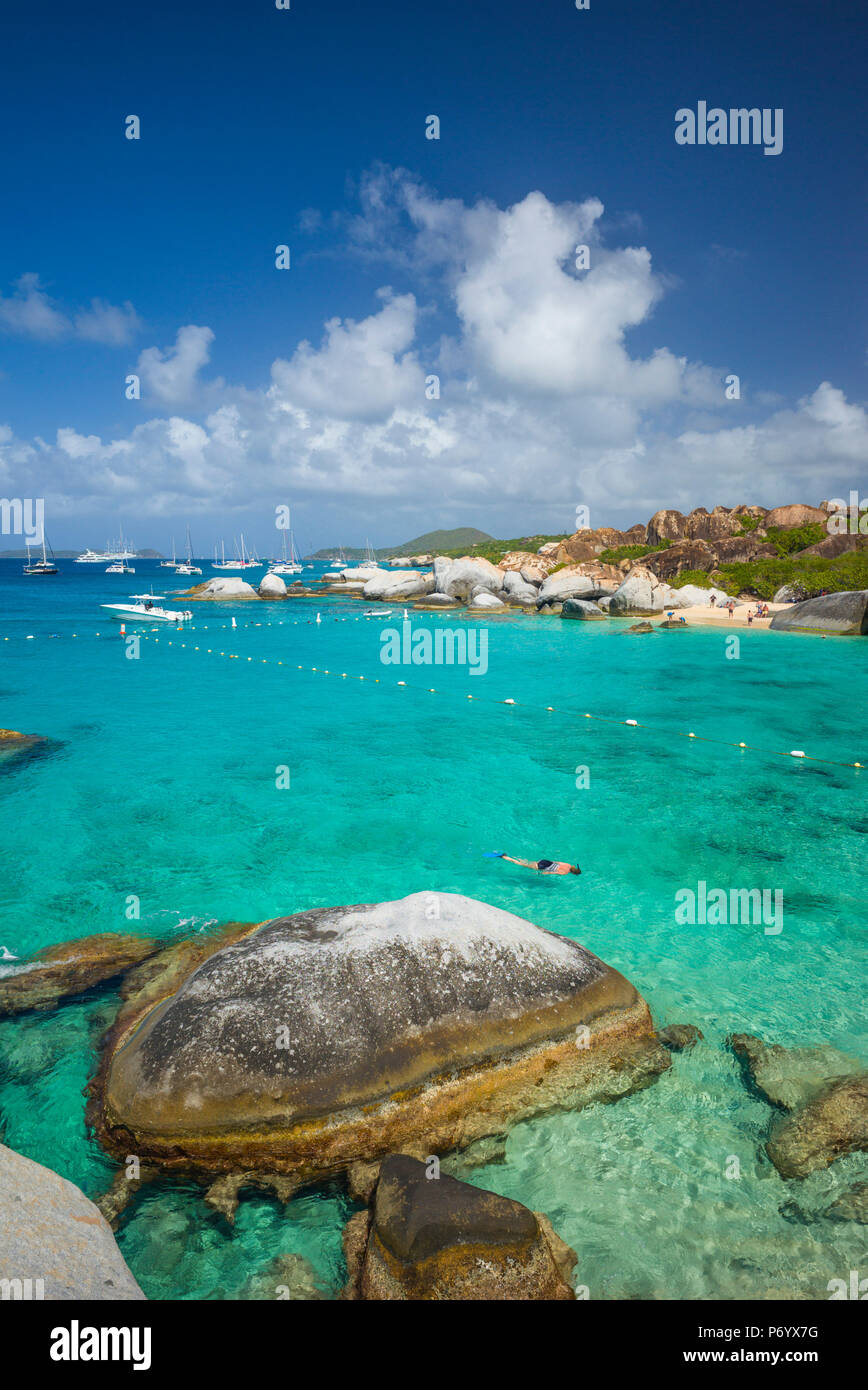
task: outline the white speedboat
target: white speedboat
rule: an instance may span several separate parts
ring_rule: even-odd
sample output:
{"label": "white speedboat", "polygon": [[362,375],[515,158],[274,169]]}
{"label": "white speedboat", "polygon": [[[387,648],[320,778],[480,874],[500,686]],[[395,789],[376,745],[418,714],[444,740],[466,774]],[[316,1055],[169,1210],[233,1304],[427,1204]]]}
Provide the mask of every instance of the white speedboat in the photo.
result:
{"label": "white speedboat", "polygon": [[172,610],[158,606],[165,596],[150,594],[130,595],[135,602],[131,604],[103,604],[102,607],[112,612],[113,616],[127,620],[155,621],[166,621],[176,623],[192,620],[193,612],[189,610]]}
{"label": "white speedboat", "polygon": [[394,610],[367,610],[362,614],[366,618],[385,618],[391,616]]}

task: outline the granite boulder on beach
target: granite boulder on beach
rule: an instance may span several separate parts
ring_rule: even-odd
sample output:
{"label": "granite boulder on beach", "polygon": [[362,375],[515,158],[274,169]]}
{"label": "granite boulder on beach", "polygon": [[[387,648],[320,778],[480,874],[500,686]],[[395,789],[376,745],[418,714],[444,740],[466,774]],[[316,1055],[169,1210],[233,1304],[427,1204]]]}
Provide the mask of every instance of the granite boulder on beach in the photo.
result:
{"label": "granite boulder on beach", "polygon": [[103,1144],[120,1158],[129,1153],[166,1168],[217,1173],[262,1170],[312,1182],[420,1143],[431,1154],[456,1149],[543,1111],[617,1098],[651,1083],[669,1064],[668,1052],[656,1041],[647,1004],[628,981],[577,943],[491,906],[459,895],[430,892],[391,902],[313,910],[270,921],[214,954],[155,1004],[115,1030],[94,1089],[91,1116]]}

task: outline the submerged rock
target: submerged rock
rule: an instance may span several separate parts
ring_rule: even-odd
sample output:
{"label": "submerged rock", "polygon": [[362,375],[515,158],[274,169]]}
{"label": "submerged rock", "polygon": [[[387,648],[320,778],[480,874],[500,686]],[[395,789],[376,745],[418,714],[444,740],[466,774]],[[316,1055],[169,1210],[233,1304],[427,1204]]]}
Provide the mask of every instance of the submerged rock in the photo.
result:
{"label": "submerged rock", "polygon": [[0,729],[0,762],[48,742],[41,736],[29,735],[13,730]]}
{"label": "submerged rock", "polygon": [[641,635],[651,633],[655,630],[652,624],[648,622],[639,622],[632,625],[624,630],[626,634],[636,634]]}
{"label": "submerged rock", "polygon": [[572,1300],[575,1296],[567,1279],[578,1258],[553,1231],[547,1219],[514,1201],[443,1175],[431,1179],[424,1163],[400,1153],[386,1158],[381,1167],[373,1213],[354,1218],[345,1245],[350,1282],[346,1297],[365,1300],[473,1300]]}
{"label": "submerged rock", "polygon": [[267,923],[207,959],[172,992],[152,986],[150,1001],[118,1019],[96,1083],[89,1116],[109,1150],[172,1168],[218,1172],[264,1170],[311,1182],[415,1144],[434,1154],[458,1148],[545,1110],[616,1098],[651,1083],[670,1060],[654,1036],[647,1004],[629,982],[578,944],[486,904],[453,894],[418,893],[397,902],[313,910]]}
{"label": "submerged rock", "polygon": [[868,1225],[868,1182],[861,1182],[855,1184],[836,1199],[827,1209],[825,1214],[828,1218],[841,1221],[852,1221]]}
{"label": "submerged rock", "polygon": [[868,1150],[868,1074],[833,1081],[793,1114],[782,1118],[774,1128],[766,1146],[767,1154],[784,1178],[803,1178],[828,1166],[837,1158],[852,1152]]}
{"label": "submerged rock", "polygon": [[0,1016],[53,1007],[63,998],[79,994],[122,973],[156,953],[161,945],[155,940],[119,933],[106,933],[48,947],[25,960],[11,965],[0,965]]}
{"label": "submerged rock", "polygon": [[681,1052],[692,1049],[698,1041],[703,1040],[704,1036],[700,1029],[694,1025],[684,1024],[674,1024],[657,1031],[658,1040],[671,1051]]}
{"label": "submerged rock", "polygon": [[774,614],[769,627],[774,630],[814,632],[842,635],[863,635],[868,633],[868,589],[829,594],[809,599],[795,604]]}
{"label": "submerged rock", "polygon": [[752,1088],[771,1104],[787,1111],[795,1110],[816,1095],[832,1080],[861,1074],[864,1069],[862,1064],[828,1045],[792,1048],[767,1043],[754,1035],[734,1034],[727,1041],[729,1047],[742,1064]]}
{"label": "submerged rock", "polygon": [[[75,1185],[50,1170],[0,1144],[0,1276],[15,1290],[8,1296],[60,1300],[141,1300],[145,1297],[123,1259],[107,1222],[96,1208]],[[18,1280],[25,1291],[18,1293]]]}

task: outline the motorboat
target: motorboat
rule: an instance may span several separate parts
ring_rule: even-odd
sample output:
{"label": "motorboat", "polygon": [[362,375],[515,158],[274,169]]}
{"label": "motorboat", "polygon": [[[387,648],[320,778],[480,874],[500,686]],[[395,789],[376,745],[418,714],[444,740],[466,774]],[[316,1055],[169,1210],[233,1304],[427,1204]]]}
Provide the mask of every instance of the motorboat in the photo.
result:
{"label": "motorboat", "polygon": [[136,602],[128,604],[106,604],[100,605],[111,612],[113,616],[127,620],[155,622],[164,621],[179,623],[192,620],[193,612],[189,610],[171,610],[158,605],[166,597],[152,593],[129,596]]}

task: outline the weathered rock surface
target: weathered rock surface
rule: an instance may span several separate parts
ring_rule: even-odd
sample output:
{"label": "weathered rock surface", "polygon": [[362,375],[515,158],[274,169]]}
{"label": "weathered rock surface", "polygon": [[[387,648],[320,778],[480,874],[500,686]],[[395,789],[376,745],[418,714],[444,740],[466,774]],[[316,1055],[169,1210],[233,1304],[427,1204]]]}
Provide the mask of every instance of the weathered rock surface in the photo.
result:
{"label": "weathered rock surface", "polygon": [[556,572],[545,579],[538,593],[538,602],[543,603],[562,601],[568,598],[577,598],[588,597],[596,592],[598,586],[593,579],[576,567],[570,566]]}
{"label": "weathered rock surface", "polygon": [[784,528],[791,529],[813,523],[820,523],[825,525],[828,519],[827,511],[804,504],[790,504],[773,508],[765,514],[762,523],[762,529],[766,531],[772,528]]}
{"label": "weathered rock surface", "polygon": [[624,630],[626,634],[642,635],[654,632],[654,627],[649,622],[641,622],[632,625]]}
{"label": "weathered rock surface", "polygon": [[805,600],[775,614],[770,625],[772,629],[790,631],[819,632],[838,635],[863,635],[868,633],[868,590],[857,590],[829,594]]}
{"label": "weathered rock surface", "polygon": [[409,598],[427,594],[435,590],[435,581],[432,575],[423,575],[417,570],[396,570],[394,571],[380,571],[363,585],[362,594],[366,600],[379,600],[392,601],[402,598]]}
{"label": "weathered rock surface", "polygon": [[146,938],[118,933],[106,933],[48,947],[29,958],[10,965],[0,964],[0,1016],[53,1007],[61,999],[81,993],[100,983],[115,977],[152,955],[160,949],[160,943]]}
{"label": "weathered rock surface", "polygon": [[346,1248],[351,1279],[346,1297],[367,1300],[493,1301],[498,1300],[572,1300],[575,1296],[567,1279],[578,1258],[553,1231],[548,1221],[519,1203],[444,1175],[429,1179],[424,1163],[399,1153],[386,1158],[382,1164],[371,1219],[366,1212],[349,1233]]}
{"label": "weathered rock surface", "polygon": [[502,610],[505,606],[504,601],[498,596],[486,590],[479,590],[470,597],[467,606],[469,611],[478,610]]}
{"label": "weathered rock surface", "polygon": [[659,580],[657,576],[642,564],[633,568],[612,597],[609,609],[611,616],[628,615],[641,615],[661,612],[666,609],[686,607],[690,604],[684,599],[680,590],[673,588]]}
{"label": "weathered rock surface", "polygon": [[316,1180],[418,1143],[437,1154],[509,1128],[514,1121],[551,1109],[613,1098],[649,1084],[669,1065],[668,1055],[653,1036],[648,1007],[630,983],[579,945],[499,910],[458,895],[419,893],[398,902],[317,910],[269,922],[212,955],[166,998],[166,979],[157,975],[118,1020],[95,1085],[88,1116],[111,1151],[168,1167],[216,1172],[263,1170],[289,1174],[299,1181]]}
{"label": "weathered rock surface", "polygon": [[467,601],[475,590],[482,589],[495,594],[503,589],[505,576],[504,571],[484,558],[465,556],[454,560],[446,557],[435,557],[432,590]]}
{"label": "weathered rock surface", "polygon": [[596,602],[572,598],[568,598],[564,601],[560,617],[588,621],[604,620],[605,614]]}
{"label": "weathered rock surface", "polygon": [[531,551],[513,551],[505,553],[500,562],[500,567],[505,573],[514,572],[521,574],[526,582],[539,584],[557,563],[554,556],[546,557]]}
{"label": "weathered rock surface", "polygon": [[270,599],[285,598],[287,590],[286,584],[279,574],[266,573],[258,585],[258,592],[260,597]]}
{"label": "weathered rock surface", "polygon": [[802,1107],[779,1121],[773,1129],[766,1146],[767,1154],[784,1178],[802,1178],[828,1166],[838,1157],[854,1152],[868,1150],[868,1072],[861,1075],[832,1081]]}
{"label": "weathered rock surface", "polygon": [[0,1279],[12,1281],[10,1297],[18,1297],[16,1281],[42,1281],[42,1296],[47,1300],[141,1300],[145,1298],[120,1253],[108,1224],[98,1210],[77,1187],[50,1170],[0,1144]]}
{"label": "weathered rock surface", "polygon": [[194,586],[183,596],[203,600],[232,600],[256,598],[257,593],[253,586],[242,579],[237,577],[224,577],[211,579],[201,584]]}

